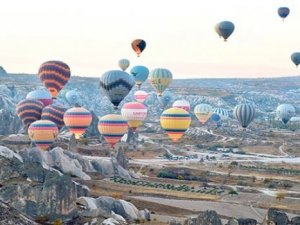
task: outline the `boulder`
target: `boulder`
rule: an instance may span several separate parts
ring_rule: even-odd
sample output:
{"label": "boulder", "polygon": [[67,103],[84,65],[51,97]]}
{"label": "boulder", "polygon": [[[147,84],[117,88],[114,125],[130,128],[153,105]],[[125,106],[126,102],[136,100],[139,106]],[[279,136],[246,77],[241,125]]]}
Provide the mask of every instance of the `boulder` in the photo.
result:
{"label": "boulder", "polygon": [[291,220],[291,223],[289,224],[294,225],[300,225],[300,216],[295,216],[297,217],[293,217]]}
{"label": "boulder", "polygon": [[274,223],[276,225],[287,225],[289,222],[288,215],[287,217],[286,213],[279,211],[278,209],[270,208],[267,213],[266,217],[263,222],[263,225],[269,225],[270,223]]}
{"label": "boulder", "polygon": [[222,225],[222,224],[221,220],[219,216],[216,212],[217,211],[206,211],[201,213],[196,217],[192,217],[186,220],[184,224],[187,225]]}
{"label": "boulder", "polygon": [[258,222],[254,219],[246,218],[241,218],[239,219],[230,219],[227,224],[228,225],[256,225],[257,223]]}

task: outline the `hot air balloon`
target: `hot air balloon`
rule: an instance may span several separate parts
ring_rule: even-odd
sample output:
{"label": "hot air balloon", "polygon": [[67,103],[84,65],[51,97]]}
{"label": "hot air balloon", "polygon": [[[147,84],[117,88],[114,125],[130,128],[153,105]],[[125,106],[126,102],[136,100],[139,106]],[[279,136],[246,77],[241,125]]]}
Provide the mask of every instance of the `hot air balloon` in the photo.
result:
{"label": "hot air balloon", "polygon": [[213,110],[213,114],[214,113],[219,115],[221,120],[227,120],[229,116],[228,111],[222,108],[216,108]]}
{"label": "hot air balloon", "polygon": [[66,126],[70,131],[70,132],[74,134],[76,139],[79,139],[81,135],[85,133],[86,130],[90,125],[92,121],[92,114],[86,109],[82,107],[73,107],[75,108],[68,109],[64,114],[64,115],[63,119]]}
{"label": "hot air balloon", "polygon": [[127,73],[122,71],[116,70],[112,70],[103,74],[100,79],[100,88],[113,104],[115,109],[117,109],[117,108],[120,103],[128,94],[134,85],[134,81],[132,77]]}
{"label": "hot air balloon", "polygon": [[140,39],[134,39],[136,40],[132,41],[131,45],[133,50],[135,51],[138,57],[139,57],[142,52],[146,47],[146,42],[144,40]]}
{"label": "hot air balloon", "polygon": [[295,109],[293,105],[289,104],[282,104],[278,106],[276,110],[276,115],[277,113],[278,118],[280,118],[284,124],[287,124],[291,118],[292,117],[295,115]]}
{"label": "hot air balloon", "polygon": [[297,68],[300,63],[300,52],[296,52],[291,55],[291,59],[296,66]]}
{"label": "hot air balloon", "polygon": [[212,113],[211,118],[213,121],[217,123],[221,121],[221,116],[220,115],[216,113]]}
{"label": "hot air balloon", "polygon": [[149,73],[149,72],[148,68],[144,66],[138,65],[139,66],[134,66],[131,70],[130,72],[135,82],[139,88],[141,87],[142,83],[146,81],[148,77]]}
{"label": "hot air balloon", "polygon": [[161,114],[160,121],[161,126],[166,132],[170,139],[174,142],[178,141],[189,127],[191,122],[191,118],[188,112],[183,109],[179,108],[171,108],[166,110]]}
{"label": "hot air balloon", "polygon": [[160,68],[156,68],[150,72],[149,79],[150,82],[157,92],[159,96],[162,96],[163,91],[167,88],[172,81],[172,74],[168,69]]}
{"label": "hot air balloon", "polygon": [[283,20],[289,15],[290,11],[291,10],[287,7],[282,7],[278,8],[278,14]]}
{"label": "hot air balloon", "polygon": [[224,38],[224,42],[225,40],[226,42],[229,37],[233,32],[235,28],[234,24],[232,22],[228,21],[223,21],[221,22],[217,24],[216,23],[215,29],[219,36],[221,36]]}
{"label": "hot air balloon", "polygon": [[35,99],[41,101],[44,105],[45,106],[52,104],[53,100],[50,94],[47,90],[36,90],[29,92],[26,97],[26,99]]}
{"label": "hot air balloon", "polygon": [[65,97],[67,101],[70,105],[75,106],[76,104],[76,107],[79,103],[80,99],[78,92],[75,90],[70,90],[72,91],[68,91],[65,96]]}
{"label": "hot air balloon", "polygon": [[134,97],[137,102],[142,103],[147,99],[148,95],[148,94],[147,92],[142,90],[139,90],[134,93]]}
{"label": "hot air balloon", "polygon": [[201,123],[203,124],[207,122],[211,116],[213,112],[213,108],[208,104],[199,104],[194,108],[194,112],[196,116],[200,122]]}
{"label": "hot air balloon", "polygon": [[236,106],[234,110],[234,114],[236,118],[239,122],[243,128],[247,128],[250,123],[252,122],[255,117],[255,108],[250,104],[244,103],[246,104],[240,104]]}
{"label": "hot air balloon", "polygon": [[29,126],[28,131],[28,135],[31,140],[39,149],[43,150],[47,150],[53,143],[57,137],[58,133],[58,129],[55,123],[52,122],[48,120],[39,120],[34,122]]}
{"label": "hot air balloon", "polygon": [[190,108],[190,103],[188,101],[184,100],[177,100],[173,103],[172,107],[175,108],[181,108],[188,112],[189,112]]}
{"label": "hot air balloon", "polygon": [[141,126],[144,120],[146,119],[147,115],[147,109],[145,105],[141,103],[137,102],[130,102],[124,104],[121,110],[121,116],[127,120],[128,120],[128,125],[134,130]]}
{"label": "hot air balloon", "polygon": [[160,98],[159,96],[159,100],[161,104],[165,107],[171,102],[173,97],[173,93],[170,91],[166,90],[166,92],[165,90]]}
{"label": "hot air balloon", "polygon": [[41,116],[42,110],[44,107],[43,103],[35,99],[26,99],[24,100],[23,100],[18,103],[16,108],[17,114],[22,121],[25,126],[28,127],[29,127],[30,124],[36,121],[41,119]]}
{"label": "hot air balloon", "polygon": [[128,130],[128,121],[125,119],[120,115],[113,114],[109,114],[109,115],[104,116],[99,119],[98,128],[99,131],[103,136],[107,143],[108,143],[113,147],[118,142],[119,142],[124,135]]}
{"label": "hot air balloon", "polygon": [[58,129],[61,129],[64,125],[64,121],[63,119],[65,111],[67,110],[63,105],[59,104],[53,104],[44,108],[42,111],[41,119],[44,120],[48,120],[53,122],[57,125]]}
{"label": "hot air balloon", "polygon": [[70,68],[69,67],[66,63],[59,61],[47,61],[40,66],[39,70],[38,75],[45,86],[51,94],[52,98],[56,98],[61,89],[63,88],[70,78],[71,74]]}
{"label": "hot air balloon", "polygon": [[129,67],[130,63],[128,59],[120,59],[118,62],[119,67],[123,70],[121,71],[124,71]]}

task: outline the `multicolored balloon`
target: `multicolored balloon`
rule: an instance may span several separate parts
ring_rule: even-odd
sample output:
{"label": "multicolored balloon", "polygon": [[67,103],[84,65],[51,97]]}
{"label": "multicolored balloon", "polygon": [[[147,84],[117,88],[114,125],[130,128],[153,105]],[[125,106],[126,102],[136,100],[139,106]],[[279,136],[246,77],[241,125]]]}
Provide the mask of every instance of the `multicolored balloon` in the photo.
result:
{"label": "multicolored balloon", "polygon": [[234,114],[236,118],[239,122],[243,128],[247,128],[250,123],[254,120],[255,116],[255,109],[253,105],[246,103],[244,104],[240,104],[236,106],[234,110]]}
{"label": "multicolored balloon", "polygon": [[69,80],[71,75],[71,72],[69,67],[66,63],[59,61],[47,61],[40,66],[39,70],[38,75],[45,86],[51,94],[52,98],[56,98],[61,89],[62,89]]}
{"label": "multicolored balloon", "polygon": [[59,104],[53,104],[44,108],[42,111],[41,119],[44,120],[48,120],[53,122],[57,125],[58,129],[60,129],[64,126],[64,122],[63,117],[64,119],[64,114],[66,111],[67,110],[63,105]]}
{"label": "multicolored balloon", "polygon": [[135,130],[140,126],[142,125],[147,116],[147,109],[145,105],[141,103],[137,102],[130,102],[124,104],[121,110],[121,114],[128,122],[129,127],[130,127],[134,130]]}
{"label": "multicolored balloon", "polygon": [[134,81],[132,77],[127,73],[119,70],[112,70],[103,74],[100,79],[100,88],[103,92],[109,99],[112,103],[116,110],[120,103],[128,94],[134,85]]}
{"label": "multicolored balloon", "polygon": [[199,121],[201,122],[199,123],[205,124],[210,118],[213,112],[213,108],[208,104],[198,104],[194,109],[194,113]]}
{"label": "multicolored balloon", "polygon": [[140,55],[146,47],[146,42],[144,40],[140,39],[137,39],[133,40],[131,44],[132,48],[136,53],[139,58]]}
{"label": "multicolored balloon", "polygon": [[190,103],[188,101],[184,100],[177,100],[173,103],[172,107],[175,108],[181,108],[188,112],[190,111]]}
{"label": "multicolored balloon", "polygon": [[183,109],[177,108],[171,108],[166,110],[161,114],[160,121],[161,126],[166,132],[170,139],[174,142],[178,141],[189,127],[191,123],[191,118],[188,112]]}
{"label": "multicolored balloon", "polygon": [[282,7],[278,8],[278,12],[277,10],[279,16],[284,20],[289,14],[290,13],[290,9],[287,7]]}
{"label": "multicolored balloon", "polygon": [[168,69],[162,68],[156,68],[150,72],[149,79],[150,82],[157,92],[159,96],[162,96],[163,91],[169,86],[172,81],[172,74]]}
{"label": "multicolored balloon", "polygon": [[121,71],[124,71],[129,67],[130,63],[131,62],[127,59],[120,59],[118,62],[119,67],[123,70]]}
{"label": "multicolored balloon", "polygon": [[112,147],[121,140],[121,139],[128,130],[128,121],[125,119],[120,115],[113,114],[109,114],[100,118],[98,124],[98,129],[99,131],[103,136],[107,143],[109,143]]}
{"label": "multicolored balloon", "polygon": [[226,42],[229,37],[233,32],[235,28],[234,24],[232,22],[228,21],[223,21],[215,25],[215,30],[219,36],[223,37],[224,38],[224,42],[225,40]]}
{"label": "multicolored balloon", "polygon": [[44,107],[43,103],[38,100],[34,99],[26,99],[19,102],[16,107],[16,111],[18,116],[26,127],[29,127],[30,124],[36,121],[41,119],[41,116],[42,110]]}
{"label": "multicolored balloon", "polygon": [[30,92],[29,92],[26,97],[26,99],[35,99],[41,101],[44,105],[45,106],[49,105],[53,103],[53,100],[50,93],[46,90],[35,90]]}
{"label": "multicolored balloon", "polygon": [[135,91],[134,96],[135,100],[140,103],[142,103],[147,99],[148,95],[148,94],[147,92],[142,90],[137,90],[139,91]]}
{"label": "multicolored balloon", "polygon": [[276,110],[277,117],[281,119],[284,124],[287,124],[292,117],[294,116],[296,111],[293,105],[289,104],[282,104],[278,106]]}
{"label": "multicolored balloon", "polygon": [[75,90],[72,90],[68,91],[65,95],[65,97],[67,101],[70,105],[74,106],[79,103],[80,99],[78,92]]}
{"label": "multicolored balloon", "polygon": [[64,115],[63,119],[66,126],[70,131],[73,135],[74,134],[76,139],[79,139],[81,135],[85,133],[86,130],[90,125],[92,121],[92,114],[86,109],[82,107],[73,107],[75,108],[68,109],[64,114]]}
{"label": "multicolored balloon", "polygon": [[28,131],[28,135],[31,140],[39,149],[44,150],[48,150],[49,148],[57,138],[59,132],[57,127],[56,124],[48,120],[39,120],[34,122],[29,126]]}
{"label": "multicolored balloon", "polygon": [[142,83],[146,81],[148,78],[149,72],[148,68],[144,66],[138,65],[139,66],[134,66],[131,70],[130,72],[135,82],[139,88],[141,87]]}
{"label": "multicolored balloon", "polygon": [[296,52],[292,54],[291,57],[292,62],[296,65],[297,68],[300,63],[300,52]]}

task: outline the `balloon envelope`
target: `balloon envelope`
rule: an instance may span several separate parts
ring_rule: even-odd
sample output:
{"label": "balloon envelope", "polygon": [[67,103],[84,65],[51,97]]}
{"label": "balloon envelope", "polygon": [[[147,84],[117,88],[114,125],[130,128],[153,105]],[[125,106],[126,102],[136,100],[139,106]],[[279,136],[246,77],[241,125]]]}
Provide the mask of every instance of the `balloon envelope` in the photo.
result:
{"label": "balloon envelope", "polygon": [[115,107],[116,109],[120,103],[128,94],[134,85],[134,81],[132,77],[127,73],[122,71],[116,70],[112,70],[103,74],[100,79],[100,88],[109,99]]}
{"label": "balloon envelope", "polygon": [[80,99],[78,92],[75,90],[70,90],[72,91],[68,91],[65,96],[65,97],[69,104],[74,106],[75,105],[79,103]]}
{"label": "balloon envelope", "polygon": [[70,78],[71,74],[70,68],[69,67],[66,63],[59,61],[47,61],[40,66],[39,70],[38,75],[46,88],[47,88],[53,98],[56,98],[61,89],[63,88]]}
{"label": "balloon envelope", "polygon": [[136,53],[139,58],[140,55],[146,47],[146,42],[144,40],[140,39],[137,39],[133,40],[131,44],[132,48]]}
{"label": "balloon envelope", "polygon": [[173,103],[172,107],[175,108],[181,108],[188,112],[189,112],[190,108],[190,103],[188,101],[184,100],[177,100]]}
{"label": "balloon envelope", "polygon": [[119,142],[124,135],[128,130],[128,121],[125,119],[120,115],[113,114],[109,114],[100,118],[98,124],[98,129],[99,131],[103,136],[107,143],[109,143],[112,147],[118,142]]}
{"label": "balloon envelope", "polygon": [[134,130],[140,126],[141,126],[144,120],[146,119],[147,115],[147,109],[145,105],[141,103],[137,102],[130,102],[124,104],[121,110],[121,114],[128,122],[129,127],[133,128]]}
{"label": "balloon envelope", "polygon": [[236,106],[234,110],[234,114],[236,118],[239,122],[243,128],[247,128],[250,123],[254,120],[255,116],[255,109],[253,105],[245,103],[247,104],[241,104]]}
{"label": "balloon envelope", "polygon": [[161,114],[160,121],[161,126],[166,132],[167,134],[173,142],[175,142],[179,140],[187,129],[189,128],[191,122],[191,118],[188,112],[183,109],[179,108],[171,108],[166,110]]}
{"label": "balloon envelope", "polygon": [[293,105],[289,104],[282,104],[278,106],[276,110],[277,117],[281,119],[284,124],[287,124],[291,118],[292,117],[295,115],[295,109]]}
{"label": "balloon envelope", "polygon": [[46,90],[36,90],[29,92],[26,97],[26,99],[35,99],[41,101],[44,105],[45,106],[52,104],[53,100],[50,93]]}
{"label": "balloon envelope", "polygon": [[134,93],[134,97],[136,101],[142,103],[147,99],[148,95],[148,93],[142,90],[139,90]]}
{"label": "balloon envelope", "polygon": [[118,62],[119,67],[123,70],[121,71],[124,71],[129,67],[130,63],[128,59],[120,59]]}
{"label": "balloon envelope", "polygon": [[41,119],[44,120],[48,120],[53,122],[57,125],[58,129],[60,129],[64,126],[64,122],[63,119],[65,111],[67,110],[63,105],[59,104],[53,104],[44,108],[42,111]]}
{"label": "balloon envelope", "polygon": [[196,116],[200,122],[201,123],[203,124],[207,122],[211,116],[213,112],[213,108],[208,104],[199,104],[194,108],[194,112]]}
{"label": "balloon envelope", "polygon": [[149,71],[147,67],[138,65],[139,66],[134,66],[131,70],[130,72],[135,82],[138,86],[139,88],[142,84],[142,83],[146,81],[148,77],[149,73]]}
{"label": "balloon envelope", "polygon": [[23,124],[27,127],[29,127],[30,124],[40,119],[41,117],[42,110],[44,107],[43,103],[35,99],[26,99],[21,101],[17,104],[16,109],[18,117],[22,120]]}
{"label": "balloon envelope", "polygon": [[300,64],[300,52],[296,52],[292,54],[291,57],[292,62],[297,66]]}
{"label": "balloon envelope", "polygon": [[220,115],[216,113],[212,113],[211,118],[214,122],[219,122],[221,119]]}
{"label": "balloon envelope", "polygon": [[284,19],[289,15],[290,11],[291,10],[287,7],[281,7],[279,8],[278,9],[278,15],[283,19]]}
{"label": "balloon envelope", "polygon": [[75,107],[70,109],[69,109],[64,113],[64,117],[63,119],[66,126],[70,131],[70,132],[74,134],[76,139],[80,139],[80,135],[84,134],[86,130],[90,125],[92,121],[92,114],[86,109],[82,107]]}
{"label": "balloon envelope", "polygon": [[149,79],[149,80],[151,84],[157,92],[159,96],[161,96],[165,89],[169,86],[172,81],[172,74],[168,69],[162,68],[156,68],[150,72]]}
{"label": "balloon envelope", "polygon": [[173,96],[173,93],[170,91],[167,90],[163,92],[162,96],[159,97],[159,100],[164,107],[168,105],[172,100]]}
{"label": "balloon envelope", "polygon": [[46,150],[52,145],[56,138],[58,134],[58,129],[55,123],[52,122],[48,120],[39,120],[34,122],[30,125],[28,129],[28,133],[29,137],[33,143],[35,143],[38,148],[42,150]]}
{"label": "balloon envelope", "polygon": [[219,115],[221,120],[224,120],[228,119],[229,116],[228,111],[222,108],[215,108],[213,112],[214,113]]}
{"label": "balloon envelope", "polygon": [[221,22],[217,24],[216,23],[215,29],[219,36],[222,36],[224,39],[225,42],[233,32],[235,28],[234,24],[232,22],[228,21],[223,21]]}

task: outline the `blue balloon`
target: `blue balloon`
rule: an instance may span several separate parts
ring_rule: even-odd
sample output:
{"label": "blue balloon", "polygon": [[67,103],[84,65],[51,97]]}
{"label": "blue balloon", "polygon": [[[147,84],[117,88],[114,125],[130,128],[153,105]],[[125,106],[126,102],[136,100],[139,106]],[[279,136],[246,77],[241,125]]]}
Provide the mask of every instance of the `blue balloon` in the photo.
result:
{"label": "blue balloon", "polygon": [[162,96],[158,98],[160,99],[160,101],[163,106],[167,106],[172,100],[173,96],[173,93],[170,91],[164,91]]}
{"label": "blue balloon", "polygon": [[138,65],[139,66],[135,66],[131,69],[130,73],[132,76],[134,80],[139,87],[143,84],[142,83],[146,81],[148,77],[149,73],[149,72],[148,68],[144,66]]}
{"label": "blue balloon", "polygon": [[66,99],[70,105],[75,105],[79,103],[80,98],[78,92],[76,90],[72,90],[67,92],[65,98],[66,96]]}
{"label": "blue balloon", "polygon": [[215,122],[219,122],[221,119],[220,115],[216,113],[213,113],[211,117],[211,119]]}

